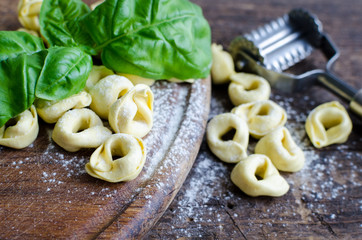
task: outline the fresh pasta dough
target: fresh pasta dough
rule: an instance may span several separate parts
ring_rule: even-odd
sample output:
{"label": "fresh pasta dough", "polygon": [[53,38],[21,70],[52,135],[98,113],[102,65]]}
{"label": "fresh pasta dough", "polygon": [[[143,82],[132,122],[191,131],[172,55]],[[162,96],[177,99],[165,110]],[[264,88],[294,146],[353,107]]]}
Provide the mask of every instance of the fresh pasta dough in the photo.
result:
{"label": "fresh pasta dough", "polygon": [[152,92],[149,86],[142,84],[138,84],[134,87],[122,97],[115,102],[111,107],[109,111],[108,119],[111,127],[117,133],[125,133],[133,135],[139,137],[143,137],[151,130],[153,123],[153,105],[154,97]]}
{"label": "fresh pasta dough", "polygon": [[102,65],[98,66],[97,65],[93,65],[92,69],[86,82],[85,89],[87,91],[88,91],[95,86],[98,81],[110,75],[113,75],[114,73],[113,71],[109,69]]}
{"label": "fresh pasta dough", "polygon": [[85,168],[88,174],[94,177],[110,182],[114,182],[129,181],[135,179],[141,171],[144,165],[146,157],[146,153],[143,141],[139,138],[128,134],[119,133],[111,136],[100,146],[99,146],[91,156],[90,162],[86,164]]}
{"label": "fresh pasta dough", "polygon": [[109,75],[102,79],[97,82],[94,87],[89,90],[89,92],[92,97],[92,101],[89,107],[103,119],[108,119],[109,110],[112,104],[117,101],[117,99],[121,97],[127,93],[133,86],[132,82],[126,78],[118,75]]}
{"label": "fresh pasta dough", "polygon": [[71,109],[78,109],[83,108],[89,106],[92,100],[91,95],[84,91],[79,92],[81,93],[76,94],[64,99],[57,101],[50,101],[38,99],[35,104],[37,109],[38,114],[45,122],[50,123],[54,123],[67,111]]}
{"label": "fresh pasta dough", "polygon": [[250,135],[257,139],[259,139],[267,134],[273,130],[279,127],[284,125],[287,119],[287,115],[284,109],[282,108],[274,102],[270,100],[265,100],[263,101],[258,101],[239,105],[233,109],[232,108],[232,113],[236,114],[247,121]]}
{"label": "fresh pasta dough", "polygon": [[112,133],[108,128],[104,127],[102,121],[92,110],[85,108],[81,109],[77,109],[71,110],[65,113],[58,121],[55,125],[52,135],[53,140],[60,146],[66,150],[70,152],[74,152],[79,150],[82,148],[95,148],[101,145]]}
{"label": "fresh pasta dough", "polygon": [[7,124],[0,128],[0,145],[6,146],[11,148],[20,149],[24,148],[30,145],[36,138],[38,134],[39,130],[38,119],[36,110],[34,106],[32,105],[29,110],[26,110],[17,116],[13,119],[9,120],[11,124],[14,120],[15,124],[7,127]]}
{"label": "fresh pasta dough", "polygon": [[236,106],[246,103],[263,100],[268,100],[271,92],[270,84],[263,78],[259,76],[254,74],[242,73],[237,73],[230,76],[231,83],[229,84],[228,93],[230,99],[232,103]]}
{"label": "fresh pasta dough", "polygon": [[312,143],[316,148],[321,148],[333,144],[338,143],[342,143],[346,142],[352,130],[352,122],[346,110],[340,103],[336,101],[325,103],[320,105],[311,111],[306,120],[305,127],[307,133]]}
{"label": "fresh pasta dough", "polygon": [[278,171],[267,156],[260,154],[254,154],[249,156],[245,159],[239,162],[234,168],[231,173],[231,179],[233,183],[237,186],[245,193],[250,196],[256,197],[257,196],[269,196],[278,197],[283,195],[287,193],[289,189],[289,185],[284,178],[280,175]]}
{"label": "fresh pasta dough", "polygon": [[222,46],[217,44],[213,43],[211,47],[213,60],[211,71],[212,82],[215,84],[219,84],[228,83],[230,80],[230,76],[235,73],[234,66],[233,58],[232,57],[228,52],[224,51]]}
{"label": "fresh pasta dough", "polygon": [[40,31],[39,18],[40,11],[43,0],[20,0],[18,6],[18,17],[19,21],[22,25],[24,27],[27,29],[32,30],[39,32]]}
{"label": "fresh pasta dough", "polygon": [[255,148],[255,154],[263,154],[269,157],[272,162],[277,169],[283,171],[292,172],[296,172],[302,169],[304,165],[305,159],[302,149],[297,146],[287,128],[283,127],[280,127],[275,130],[269,133],[258,141]]}
{"label": "fresh pasta dough", "polygon": [[119,73],[117,73],[117,74],[126,78],[130,80],[133,84],[134,85],[140,84],[144,84],[150,86],[154,84],[155,80],[131,74]]}
{"label": "fresh pasta dough", "polygon": [[[225,113],[216,116],[209,122],[206,130],[207,136],[207,142],[210,149],[219,159],[225,162],[231,163],[235,163],[247,157],[247,148],[249,140],[249,136],[248,127],[245,120],[232,113]],[[226,134],[234,128],[235,133],[232,139],[224,141],[222,137]]]}

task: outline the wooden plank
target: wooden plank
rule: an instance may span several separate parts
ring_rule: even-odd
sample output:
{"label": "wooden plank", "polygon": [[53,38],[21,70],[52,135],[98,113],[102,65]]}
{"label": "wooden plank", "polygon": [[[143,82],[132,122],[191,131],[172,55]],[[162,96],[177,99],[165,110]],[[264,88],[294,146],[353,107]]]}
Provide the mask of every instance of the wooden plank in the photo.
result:
{"label": "wooden plank", "polygon": [[[319,150],[313,148],[304,132],[304,120],[309,111],[323,102],[334,100],[343,101],[319,86],[314,86],[306,91],[293,94],[286,94],[273,90],[272,98],[288,110],[287,126],[291,131],[294,138],[306,153],[306,164],[302,171],[293,174],[281,173],[291,185],[290,191],[284,196],[280,198],[259,197],[251,198],[242,193],[230,180],[230,173],[234,165],[221,162],[210,151],[206,143],[202,143],[201,150],[189,175],[175,199],[158,223],[150,230],[144,239],[322,239],[361,239],[362,211],[361,207],[362,193],[361,189],[362,177],[362,125],[353,115],[354,129],[349,139],[345,144],[335,145]],[[226,47],[235,36],[248,32],[286,13],[294,7],[303,7],[317,15],[322,22],[325,30],[339,47],[341,54],[334,67],[336,74],[357,88],[362,88],[362,34],[361,30],[362,14],[362,2],[357,0],[336,1],[318,0],[293,1],[283,0],[242,0],[194,0],[202,9],[211,26],[214,41]],[[227,95],[227,86],[213,85],[210,118],[218,114],[232,110],[232,106]],[[322,69],[325,65],[325,59],[317,54],[312,56],[296,66],[290,71],[299,73],[318,67]],[[256,141],[251,139],[249,152],[252,152]]]}

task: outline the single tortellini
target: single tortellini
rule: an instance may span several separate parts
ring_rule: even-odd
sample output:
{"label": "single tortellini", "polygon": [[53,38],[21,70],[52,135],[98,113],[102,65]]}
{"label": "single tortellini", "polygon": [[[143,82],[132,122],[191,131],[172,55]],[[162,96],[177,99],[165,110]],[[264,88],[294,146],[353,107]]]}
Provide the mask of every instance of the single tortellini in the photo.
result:
{"label": "single tortellini", "polygon": [[[210,149],[219,159],[225,162],[231,163],[235,163],[247,157],[247,148],[249,140],[249,136],[248,127],[245,120],[232,113],[226,113],[215,116],[210,122],[209,121],[206,132],[207,136],[207,142]],[[228,139],[223,140],[223,136],[224,136],[232,130],[235,130],[235,133],[231,140],[226,140]]]}
{"label": "single tortellini", "polygon": [[117,74],[126,78],[130,80],[133,84],[134,85],[140,84],[144,84],[150,86],[154,84],[155,80],[131,74],[119,73],[117,73]]}
{"label": "single tortellini", "polygon": [[287,115],[284,109],[282,108],[274,102],[270,100],[265,100],[263,101],[258,101],[239,105],[233,109],[232,108],[232,113],[236,114],[240,117],[245,119],[247,121],[250,135],[257,139],[259,139],[275,129],[285,124],[287,119]]}
{"label": "single tortellini", "polygon": [[43,0],[20,0],[18,6],[18,18],[20,22],[26,29],[33,30],[38,32],[40,31],[39,18],[40,11]]}
{"label": "single tortellini", "polygon": [[95,86],[97,82],[106,77],[115,73],[111,70],[102,65],[98,66],[97,65],[93,65],[92,69],[86,82],[85,90],[88,91]]}
{"label": "single tortellini", "polygon": [[79,150],[82,148],[96,148],[102,144],[112,133],[108,128],[104,127],[102,121],[92,110],[85,108],[81,109],[77,109],[71,110],[65,113],[58,121],[55,125],[52,135],[53,140],[60,146],[64,149],[70,152],[74,152]]}
{"label": "single tortellini", "polygon": [[133,86],[132,82],[126,78],[121,76],[115,75],[110,75],[98,81],[93,88],[90,89],[89,92],[92,97],[92,101],[89,107],[95,112],[103,119],[108,119],[109,110],[112,104],[117,101],[117,99],[121,97],[127,93]]}
{"label": "single tortellini", "polygon": [[231,179],[233,183],[237,186],[245,193],[250,196],[256,197],[257,196],[269,196],[278,197],[283,195],[287,193],[289,189],[289,185],[284,178],[280,175],[278,171],[267,156],[260,154],[254,154],[249,156],[245,159],[239,162],[234,168],[231,173]]}
{"label": "single tortellini", "polygon": [[254,74],[242,73],[237,73],[230,76],[231,82],[228,89],[228,94],[231,101],[235,106],[246,103],[263,100],[268,100],[270,96],[271,90],[270,84],[263,78],[259,76]]}
{"label": "single tortellini", "polygon": [[26,110],[14,118],[8,121],[9,122],[0,128],[0,145],[6,146],[11,148],[20,149],[24,148],[30,145],[37,138],[39,130],[38,119],[36,110],[34,106],[32,105],[29,110]]}
{"label": "single tortellini", "polygon": [[230,80],[230,76],[235,73],[234,66],[234,62],[232,57],[228,52],[224,51],[222,46],[217,44],[213,43],[211,47],[213,60],[211,71],[212,82],[215,84],[219,84],[228,83]]}
{"label": "single tortellini", "polygon": [[297,146],[287,128],[283,127],[280,127],[275,130],[269,133],[258,141],[255,148],[255,154],[263,154],[269,157],[272,162],[277,169],[283,171],[291,172],[295,172],[301,170],[304,165],[305,159],[304,153],[301,148]]}
{"label": "single tortellini", "polygon": [[111,127],[117,133],[125,133],[133,135],[139,137],[143,137],[151,130],[153,123],[153,105],[154,97],[152,92],[149,86],[142,84],[138,84],[134,87],[122,97],[115,102],[111,107],[109,111],[109,115],[108,119]]}
{"label": "single tortellini", "polygon": [[50,101],[38,99],[35,104],[37,109],[38,114],[45,122],[49,123],[53,123],[57,122],[60,117],[66,112],[71,109],[78,109],[83,108],[89,106],[92,100],[91,95],[84,91],[79,92],[81,93],[76,94],[64,99],[57,101]]}
{"label": "single tortellini", "polygon": [[333,144],[338,143],[342,143],[346,142],[352,130],[352,122],[346,110],[340,103],[336,101],[325,103],[320,105],[311,111],[307,118],[305,126],[306,131],[312,143],[316,148],[321,148]]}
{"label": "single tortellini", "polygon": [[110,137],[100,146],[99,146],[91,156],[90,162],[86,164],[85,168],[88,174],[94,177],[110,182],[114,182],[129,181],[135,179],[141,171],[144,165],[146,157],[146,150],[143,141],[139,138],[128,134],[118,133],[119,134],[114,134]]}

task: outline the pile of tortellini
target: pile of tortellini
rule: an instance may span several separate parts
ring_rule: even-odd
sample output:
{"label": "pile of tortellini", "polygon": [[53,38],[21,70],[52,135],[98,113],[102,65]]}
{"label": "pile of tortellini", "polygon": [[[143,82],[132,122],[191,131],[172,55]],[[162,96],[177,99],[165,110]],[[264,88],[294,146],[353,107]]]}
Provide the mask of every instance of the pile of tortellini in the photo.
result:
{"label": "pile of tortellini", "polygon": [[[18,149],[27,147],[36,139],[39,131],[38,114],[46,123],[55,124],[52,134],[53,141],[68,152],[74,152],[84,148],[96,148],[85,168],[89,175],[110,182],[128,181],[137,177],[144,165],[146,157],[146,150],[142,138],[151,130],[153,123],[153,106],[154,96],[149,86],[155,81],[130,74],[117,74],[103,66],[94,66],[87,81],[85,89],[79,93],[60,101],[54,101],[36,100],[33,106],[8,122],[0,130],[0,145]],[[39,16],[42,0],[20,0],[18,7],[18,18],[23,27],[20,31],[25,31],[39,37]],[[91,5],[92,9],[103,0]],[[103,126],[108,121],[110,127]]]}
{"label": "pile of tortellini", "polygon": [[[33,106],[13,119],[0,129],[0,145],[19,149],[28,146],[36,139],[39,130],[38,115],[46,122],[51,124],[55,123],[52,138],[54,142],[67,151],[74,152],[84,148],[96,148],[85,168],[89,175],[110,182],[128,181],[137,177],[144,165],[146,157],[146,150],[142,138],[151,130],[153,123],[153,106],[154,96],[149,86],[145,84],[133,84],[130,79],[139,79],[139,77],[128,75],[128,78],[117,74],[103,66],[93,66],[84,90],[68,98],[58,101],[37,100]],[[104,126],[104,121],[108,120],[110,128]]]}
{"label": "pile of tortellini", "polygon": [[[231,181],[249,196],[281,196],[287,193],[290,186],[277,170],[289,172],[297,172],[303,168],[305,159],[302,149],[296,144],[287,128],[284,126],[287,120],[287,115],[285,110],[273,101],[269,100],[271,88],[268,82],[263,78],[254,74],[242,73],[236,73],[231,55],[219,45],[213,43],[212,47],[213,59],[213,65],[211,71],[213,84],[220,84],[229,83],[228,94],[231,101],[235,106],[230,112],[218,115],[211,119],[207,126],[207,142],[211,151],[222,161],[236,164],[231,173]],[[352,124],[348,114],[342,105],[334,101],[319,106],[310,113],[305,124],[306,131],[313,145],[318,148],[324,147],[334,143],[342,143],[346,141],[352,129]],[[254,154],[248,155],[249,135],[258,141],[255,147]]]}

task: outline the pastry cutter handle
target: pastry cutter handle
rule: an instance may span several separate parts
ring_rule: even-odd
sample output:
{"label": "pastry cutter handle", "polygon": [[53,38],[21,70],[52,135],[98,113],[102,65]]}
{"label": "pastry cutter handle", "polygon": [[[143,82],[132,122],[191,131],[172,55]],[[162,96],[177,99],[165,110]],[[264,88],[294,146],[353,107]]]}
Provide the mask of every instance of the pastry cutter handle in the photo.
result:
{"label": "pastry cutter handle", "polygon": [[321,70],[317,76],[318,81],[327,88],[347,101],[352,112],[356,113],[362,120],[362,89],[358,90],[353,87],[346,82],[341,79],[333,73],[332,69],[340,54],[338,49],[329,36],[325,33],[321,33],[320,46],[323,53],[328,60],[325,71]]}
{"label": "pastry cutter handle", "polygon": [[349,102],[349,106],[351,110],[361,118],[362,118],[362,89],[358,90],[348,84],[344,81],[339,78],[335,75],[328,71],[321,71],[318,77],[318,81],[331,91],[335,93]]}

